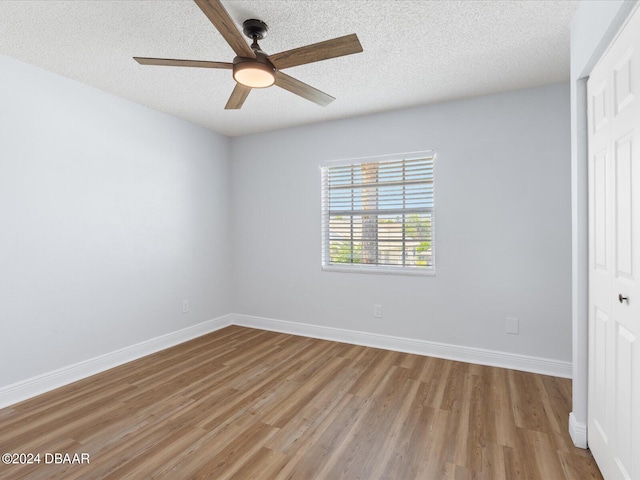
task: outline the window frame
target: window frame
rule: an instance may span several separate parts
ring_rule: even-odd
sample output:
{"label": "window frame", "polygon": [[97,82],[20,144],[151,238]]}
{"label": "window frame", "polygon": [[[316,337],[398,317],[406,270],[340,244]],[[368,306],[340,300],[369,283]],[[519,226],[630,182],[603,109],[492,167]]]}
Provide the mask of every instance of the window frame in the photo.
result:
{"label": "window frame", "polygon": [[[436,228],[435,185],[435,168],[436,153],[432,150],[425,150],[412,152],[375,156],[344,159],[326,161],[320,164],[321,187],[321,266],[323,271],[348,273],[358,273],[417,276],[436,276],[436,259],[435,236]],[[430,209],[431,219],[431,249],[432,267],[424,267],[395,266],[372,264],[337,264],[329,262],[330,250],[330,231],[329,224],[330,212],[328,204],[328,194],[325,183],[325,169],[342,166],[399,161],[421,160],[427,158],[431,159],[433,171],[432,195],[433,205]]]}

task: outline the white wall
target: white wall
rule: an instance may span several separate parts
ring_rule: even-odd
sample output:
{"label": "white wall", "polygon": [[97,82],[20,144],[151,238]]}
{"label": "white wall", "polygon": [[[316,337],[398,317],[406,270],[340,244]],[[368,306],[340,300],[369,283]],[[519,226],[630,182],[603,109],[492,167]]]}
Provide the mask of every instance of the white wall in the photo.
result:
{"label": "white wall", "polygon": [[[231,311],[229,272],[229,140],[204,129],[0,55],[0,329],[0,387],[17,382],[226,314]],[[182,315],[182,299],[190,299],[191,312]]]}
{"label": "white wall", "polygon": [[[235,311],[242,314],[495,350],[566,361],[571,359],[571,234],[570,189],[569,88],[564,84],[452,102],[232,139],[232,183]],[[322,272],[320,268],[320,163],[327,160],[421,150],[436,150],[436,277],[418,277]],[[508,315],[520,318],[520,336],[505,334],[505,320]],[[373,303],[383,304],[383,319],[373,318]]]}
{"label": "white wall", "polygon": [[586,79],[601,56],[636,3],[635,1],[612,0],[591,1],[582,1],[572,22],[571,35],[571,141],[572,229],[572,329],[573,401],[570,425],[570,432],[576,446],[587,447],[587,437],[588,317],[588,281],[587,138]]}

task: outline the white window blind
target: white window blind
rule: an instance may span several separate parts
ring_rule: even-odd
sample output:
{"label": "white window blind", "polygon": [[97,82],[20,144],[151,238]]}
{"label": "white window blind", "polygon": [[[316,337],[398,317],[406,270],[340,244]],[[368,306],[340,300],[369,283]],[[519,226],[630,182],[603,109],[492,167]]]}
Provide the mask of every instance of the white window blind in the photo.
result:
{"label": "white window blind", "polygon": [[322,192],[323,268],[331,270],[368,271],[383,273],[404,273],[431,274],[435,273],[434,242],[434,156],[432,152],[420,152],[415,154],[375,158],[336,164],[327,164],[321,168],[322,176]]}

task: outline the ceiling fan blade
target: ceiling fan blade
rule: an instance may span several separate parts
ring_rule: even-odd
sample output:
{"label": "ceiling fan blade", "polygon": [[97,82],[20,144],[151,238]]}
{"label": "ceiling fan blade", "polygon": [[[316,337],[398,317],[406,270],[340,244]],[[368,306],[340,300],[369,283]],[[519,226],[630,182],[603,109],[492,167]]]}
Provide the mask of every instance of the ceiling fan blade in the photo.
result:
{"label": "ceiling fan blade", "polygon": [[305,46],[268,56],[269,59],[277,69],[283,69],[351,54],[362,52],[363,48],[356,34],[352,34]]}
{"label": "ceiling fan blade", "polygon": [[142,65],[174,66],[207,68],[226,69],[233,69],[233,63],[223,62],[202,61],[196,60],[187,60],[140,57],[132,57],[135,61]]}
{"label": "ceiling fan blade", "polygon": [[276,71],[276,79],[275,84],[280,87],[315,103],[321,106],[325,106],[332,102],[335,98],[323,92],[300,81],[279,71]]}
{"label": "ceiling fan blade", "polygon": [[255,54],[245,40],[242,33],[237,28],[233,20],[219,0],[194,0],[195,2],[231,47],[238,56],[255,58]]}
{"label": "ceiling fan blade", "polygon": [[224,109],[240,109],[248,95],[251,90],[251,87],[248,87],[239,83],[237,83]]}

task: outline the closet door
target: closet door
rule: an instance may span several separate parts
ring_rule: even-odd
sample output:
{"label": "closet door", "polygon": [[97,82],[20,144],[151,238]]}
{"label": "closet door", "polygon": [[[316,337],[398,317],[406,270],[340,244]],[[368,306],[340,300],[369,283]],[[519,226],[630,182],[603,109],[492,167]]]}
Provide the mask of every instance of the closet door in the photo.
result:
{"label": "closet door", "polygon": [[589,401],[588,438],[589,446],[603,474],[606,479],[640,479],[640,196],[640,12],[636,10],[593,71],[588,82],[589,176]]}

